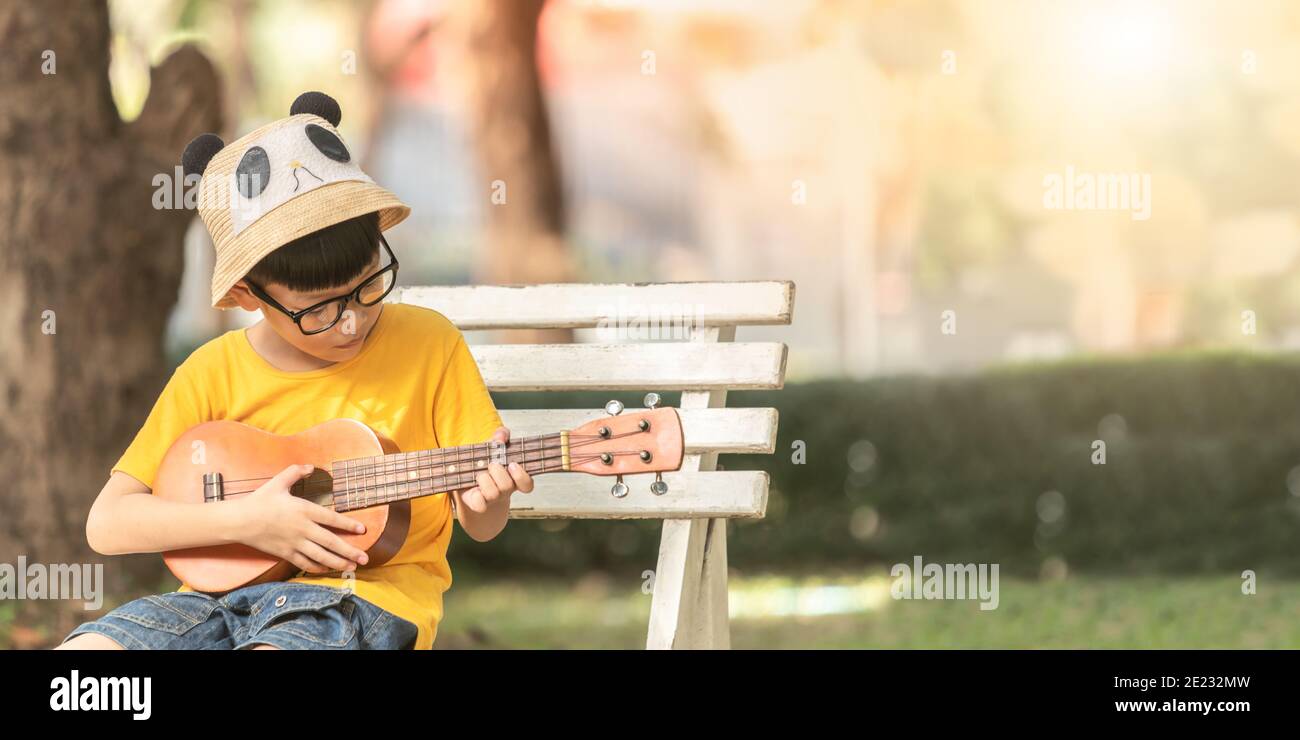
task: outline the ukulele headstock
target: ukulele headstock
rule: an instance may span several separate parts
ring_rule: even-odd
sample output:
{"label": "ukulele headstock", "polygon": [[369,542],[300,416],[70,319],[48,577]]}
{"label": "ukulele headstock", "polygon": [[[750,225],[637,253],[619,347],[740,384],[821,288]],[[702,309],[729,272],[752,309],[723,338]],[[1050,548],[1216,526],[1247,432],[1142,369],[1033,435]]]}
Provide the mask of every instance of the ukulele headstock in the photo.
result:
{"label": "ukulele headstock", "polygon": [[[646,408],[623,414],[623,403],[613,400],[606,404],[607,417],[590,421],[568,432],[569,470],[619,478],[612,492],[617,498],[626,495],[627,487],[621,480],[623,475],[666,472],[680,469],[684,448],[681,422],[676,410],[670,407],[658,408],[659,396],[653,393],[646,395]],[[651,490],[660,496],[668,490],[658,474]]]}

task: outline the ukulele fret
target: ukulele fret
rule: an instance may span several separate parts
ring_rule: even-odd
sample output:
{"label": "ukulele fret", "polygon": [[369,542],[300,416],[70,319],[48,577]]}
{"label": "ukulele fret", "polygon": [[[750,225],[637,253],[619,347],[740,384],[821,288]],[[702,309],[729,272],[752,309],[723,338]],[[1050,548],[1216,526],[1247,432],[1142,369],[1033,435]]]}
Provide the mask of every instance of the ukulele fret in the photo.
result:
{"label": "ukulele fret", "polygon": [[352,484],[353,474],[353,460],[349,459],[343,461],[344,469],[342,506],[346,510],[351,508],[351,494],[353,483]]}

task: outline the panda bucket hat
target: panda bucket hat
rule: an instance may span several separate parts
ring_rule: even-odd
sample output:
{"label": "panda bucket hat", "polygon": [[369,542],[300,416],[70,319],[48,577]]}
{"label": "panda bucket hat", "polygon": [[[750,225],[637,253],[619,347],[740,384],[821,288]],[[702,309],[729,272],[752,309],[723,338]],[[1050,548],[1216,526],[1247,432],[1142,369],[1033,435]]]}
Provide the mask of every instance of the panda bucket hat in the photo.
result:
{"label": "panda bucket hat", "polygon": [[203,133],[188,144],[181,158],[185,176],[200,175],[197,208],[213,240],[216,256],[211,286],[213,308],[227,309],[238,307],[229,290],[268,254],[299,237],[357,216],[377,212],[381,232],[406,219],[411,209],[361,171],[337,132],[341,114],[337,101],[321,92],[306,92],[292,103],[289,117],[269,123],[227,145],[216,134]]}

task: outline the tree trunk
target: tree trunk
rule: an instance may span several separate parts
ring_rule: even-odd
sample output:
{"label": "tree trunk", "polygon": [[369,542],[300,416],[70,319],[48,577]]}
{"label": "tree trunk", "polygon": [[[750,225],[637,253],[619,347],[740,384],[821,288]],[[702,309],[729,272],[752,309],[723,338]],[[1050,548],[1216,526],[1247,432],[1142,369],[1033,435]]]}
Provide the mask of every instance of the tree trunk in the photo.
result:
{"label": "tree trunk", "polygon": [[[167,318],[176,301],[183,264],[182,237],[194,214],[176,202],[171,209],[154,207],[155,177],[163,174],[171,184],[183,145],[199,132],[220,130],[219,86],[213,66],[193,47],[183,47],[151,72],[151,91],[139,119],[127,125],[118,117],[108,82],[110,16],[104,3],[78,0],[0,1],[0,248],[0,500],[0,562],[84,562],[96,560],[86,544],[84,525],[89,507],[152,405],[168,374],[161,344]],[[123,584],[123,574],[160,573],[157,556],[114,560],[106,572],[113,584]]]}
{"label": "tree trunk", "polygon": [[[573,264],[564,237],[564,202],[536,60],[538,21],[544,0],[460,0],[454,8],[464,36],[469,122],[475,141],[481,175],[487,186],[485,278],[494,283],[566,282],[573,280]],[[572,342],[571,329],[507,333],[507,341]]]}

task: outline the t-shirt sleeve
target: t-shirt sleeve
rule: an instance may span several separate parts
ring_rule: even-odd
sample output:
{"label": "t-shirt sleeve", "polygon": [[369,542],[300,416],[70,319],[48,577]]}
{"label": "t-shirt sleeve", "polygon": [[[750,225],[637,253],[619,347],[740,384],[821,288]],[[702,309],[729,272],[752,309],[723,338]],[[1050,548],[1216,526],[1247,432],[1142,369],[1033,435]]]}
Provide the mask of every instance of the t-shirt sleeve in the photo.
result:
{"label": "t-shirt sleeve", "polygon": [[463,336],[458,331],[455,343],[436,389],[433,409],[434,429],[439,447],[451,447],[489,441],[497,428],[503,425],[476,363]]}
{"label": "t-shirt sleeve", "polygon": [[184,363],[175,370],[134,439],[111,470],[126,473],[152,488],[155,476],[165,454],[175,440],[192,426],[208,420],[203,417],[199,386],[194,380],[190,366]]}

